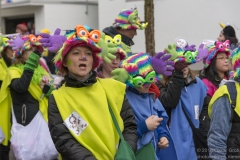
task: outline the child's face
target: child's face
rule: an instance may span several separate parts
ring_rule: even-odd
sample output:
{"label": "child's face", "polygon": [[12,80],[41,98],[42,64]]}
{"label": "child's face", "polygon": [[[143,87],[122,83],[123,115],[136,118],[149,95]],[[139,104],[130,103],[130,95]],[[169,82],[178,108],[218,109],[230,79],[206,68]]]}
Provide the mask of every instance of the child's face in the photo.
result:
{"label": "child's face", "polygon": [[145,84],[141,87],[135,87],[135,89],[139,91],[141,93],[149,93],[149,89],[152,83],[147,83]]}
{"label": "child's face", "polygon": [[225,36],[221,33],[223,32],[220,32],[219,37],[218,36],[217,40],[223,42],[225,41]]}

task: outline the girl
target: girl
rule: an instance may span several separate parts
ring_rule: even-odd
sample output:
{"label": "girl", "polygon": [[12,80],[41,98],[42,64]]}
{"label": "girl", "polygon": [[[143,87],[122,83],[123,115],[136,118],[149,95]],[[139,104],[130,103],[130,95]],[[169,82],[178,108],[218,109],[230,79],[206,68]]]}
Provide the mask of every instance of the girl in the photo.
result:
{"label": "girl", "polygon": [[[78,27],[66,36],[69,37],[57,54],[54,60],[59,71],[65,78],[65,83],[49,97],[48,107],[49,105],[49,129],[54,143],[58,151],[61,155],[63,159],[82,160],[90,159],[91,160],[104,160],[113,159],[118,149],[119,143],[119,137],[109,111],[109,106],[112,109],[125,139],[134,151],[136,150],[136,139],[137,141],[136,130],[137,126],[128,100],[124,96],[126,86],[112,79],[103,79],[97,78],[97,73],[93,70],[98,67],[100,61],[99,56],[101,50],[96,44],[99,40],[100,36],[100,32],[97,30],[90,31],[82,26],[78,31]],[[87,34],[79,34],[83,32]],[[94,34],[97,36],[90,36]]]}
{"label": "girl", "polygon": [[[128,77],[125,82],[128,87],[126,93],[127,98],[128,98],[133,110],[138,127],[137,130],[138,139],[137,144],[139,150],[150,143],[154,149],[154,152],[146,154],[146,157],[151,157],[151,155],[155,156],[155,159],[160,160],[166,159],[171,160],[176,160],[178,159],[176,155],[174,145],[170,134],[168,129],[167,124],[168,117],[161,103],[156,97],[154,92],[149,91],[150,87],[155,81],[161,77],[160,74],[156,74],[151,65],[152,56],[151,57],[145,53],[139,53],[129,57],[122,62],[121,68],[123,74],[115,75],[115,79],[121,80],[121,77]],[[158,61],[158,64],[164,64],[162,63],[170,57],[165,59],[161,57],[162,61]],[[168,66],[165,62],[165,66],[161,65],[164,69]],[[161,52],[160,54],[157,55],[163,55]],[[112,72],[116,74],[116,71]]]}

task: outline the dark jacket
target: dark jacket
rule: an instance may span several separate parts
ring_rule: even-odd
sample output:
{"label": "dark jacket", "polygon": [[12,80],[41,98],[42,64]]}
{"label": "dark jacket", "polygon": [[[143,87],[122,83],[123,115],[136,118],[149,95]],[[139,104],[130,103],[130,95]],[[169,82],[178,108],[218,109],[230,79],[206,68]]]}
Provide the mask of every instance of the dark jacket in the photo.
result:
{"label": "dark jacket", "polygon": [[52,74],[56,74],[56,70],[55,65],[53,61],[53,57],[54,58],[56,54],[52,52],[48,52],[48,56],[43,58],[47,61],[46,62],[48,67],[51,73]]}
{"label": "dark jacket", "polygon": [[[52,94],[49,98],[49,125],[50,133],[51,135],[56,148],[61,155],[63,159],[64,160],[96,160],[96,159],[89,150],[88,150],[81,145],[71,134],[68,129],[63,123],[63,121],[56,104],[56,102]],[[122,109],[120,114],[123,120],[124,124],[124,128],[123,135],[125,139],[130,145],[133,149],[135,152],[137,148],[137,134],[136,136],[137,125],[130,105],[127,99],[128,98],[124,98],[124,103],[123,101]],[[75,79],[68,76],[66,76],[66,86],[76,88],[88,86],[94,84],[96,81],[96,72],[92,72],[94,73],[87,79],[83,82],[81,82]]]}
{"label": "dark jacket", "polygon": [[169,121],[171,117],[171,109],[175,108],[179,102],[180,96],[181,96],[181,92],[183,85],[184,81],[183,72],[174,70],[172,75],[168,83],[166,86],[160,83],[159,82],[158,87],[160,91],[160,96],[158,97],[160,101],[164,107],[169,117]]}
{"label": "dark jacket", "polygon": [[196,79],[189,81],[191,82],[186,83],[185,79],[183,75],[183,72],[175,70],[174,69],[172,76],[171,76],[169,81],[166,85],[160,84],[158,84],[159,90],[160,90],[160,94],[159,99],[162,104],[164,107],[169,117],[169,121],[168,124],[171,120],[171,110],[175,108],[178,104],[180,99],[181,93],[183,87],[186,87],[193,83],[197,83]]}
{"label": "dark jacket", "polygon": [[37,113],[39,110],[39,102],[35,99],[34,99],[30,93],[29,94],[28,88],[32,79],[33,74],[34,72],[30,70],[26,69],[23,72],[22,76],[19,78],[13,79],[10,85],[10,92],[12,99],[13,106],[14,112],[17,122],[18,123],[24,126],[28,125]]}
{"label": "dark jacket", "polygon": [[[211,120],[208,114],[208,105],[211,99],[212,98],[210,94],[207,94],[206,99],[205,97],[203,107],[201,113],[199,117],[200,124],[199,128],[207,134],[210,128],[210,122]],[[206,75],[204,70],[201,70],[199,75],[200,79],[204,79],[205,78],[210,82],[211,82],[217,89],[220,83],[222,81],[220,80],[216,77],[215,76],[214,80],[208,78]],[[208,86],[206,83],[205,85],[208,87]]]}
{"label": "dark jacket", "polygon": [[122,38],[122,42],[128,46],[130,46],[134,45],[134,43],[132,39],[118,32],[115,28],[111,26],[112,27],[106,27],[104,30],[103,28],[103,32],[107,35],[111,36],[112,38],[118,34],[120,34]]}

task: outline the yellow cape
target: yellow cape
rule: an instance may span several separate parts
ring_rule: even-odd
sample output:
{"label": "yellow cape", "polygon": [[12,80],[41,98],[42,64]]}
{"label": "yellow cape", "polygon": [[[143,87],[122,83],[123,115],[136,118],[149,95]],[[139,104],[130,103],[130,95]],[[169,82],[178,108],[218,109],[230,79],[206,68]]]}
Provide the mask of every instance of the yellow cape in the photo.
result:
{"label": "yellow cape", "polygon": [[[221,86],[217,91],[216,91],[211,99],[210,103],[209,101],[208,112],[209,116],[211,119],[212,111],[212,106],[216,100],[224,95],[227,95],[229,99],[229,100],[231,104],[231,100],[230,95],[229,93],[226,85]],[[239,117],[240,115],[240,104],[239,106],[240,100],[240,94],[237,94],[236,101],[236,106],[234,110],[235,110],[235,111],[238,115]],[[237,93],[240,93],[240,84],[235,82],[236,87],[237,91]]]}
{"label": "yellow cape", "polygon": [[[0,93],[0,125],[2,128],[5,138],[3,142],[1,143],[6,146],[7,146],[10,139],[11,138],[10,133],[11,124],[10,123],[10,116],[12,103],[11,98],[9,87],[9,84],[10,86],[12,80],[16,78],[20,78],[22,74],[22,72],[19,68],[15,67],[10,67],[5,78],[3,81]],[[33,97],[37,100],[39,101],[39,106],[40,110],[43,115],[44,119],[48,122],[48,112],[47,114],[48,108],[47,110],[48,104],[48,100],[45,96],[43,99],[40,99],[42,92],[41,88],[35,83],[32,80],[31,82],[28,89],[28,90]]]}

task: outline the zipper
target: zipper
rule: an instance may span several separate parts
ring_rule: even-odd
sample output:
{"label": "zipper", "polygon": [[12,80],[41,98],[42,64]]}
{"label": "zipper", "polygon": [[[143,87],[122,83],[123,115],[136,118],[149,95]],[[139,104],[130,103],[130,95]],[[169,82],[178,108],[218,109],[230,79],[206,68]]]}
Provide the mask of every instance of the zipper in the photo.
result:
{"label": "zipper", "polygon": [[26,106],[27,105],[23,104],[22,109],[22,124],[25,124],[26,122]]}
{"label": "zipper", "polygon": [[157,151],[157,145],[154,132],[153,130],[152,132],[154,144],[154,148],[156,154]]}

